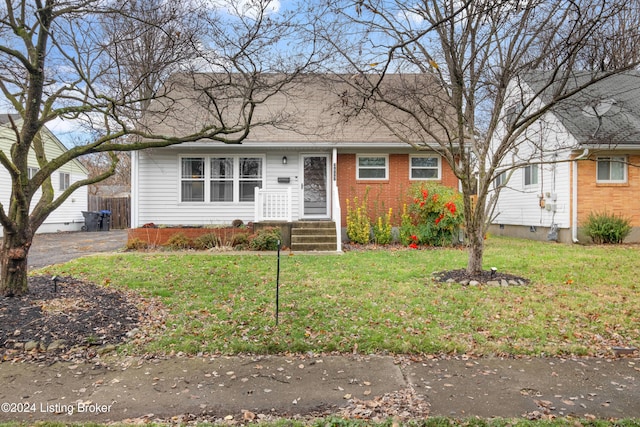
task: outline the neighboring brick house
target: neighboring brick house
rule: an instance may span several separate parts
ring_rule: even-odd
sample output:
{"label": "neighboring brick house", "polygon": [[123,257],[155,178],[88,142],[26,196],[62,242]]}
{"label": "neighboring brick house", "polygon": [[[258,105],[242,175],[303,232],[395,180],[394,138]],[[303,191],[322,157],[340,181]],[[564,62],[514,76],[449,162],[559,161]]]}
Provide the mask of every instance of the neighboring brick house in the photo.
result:
{"label": "neighboring brick house", "polygon": [[[354,116],[350,102],[351,88],[339,79],[314,75],[303,76],[283,92],[272,97],[256,111],[256,121],[266,120],[263,115],[270,114],[288,118],[284,123],[254,127],[242,144],[232,145],[211,141],[201,141],[139,152],[132,155],[132,228],[148,223],[175,225],[231,224],[236,219],[255,223],[276,222],[295,223],[306,220],[335,222],[338,240],[345,226],[346,200],[358,196],[363,197],[368,187],[370,208],[393,208],[396,213],[400,213],[407,189],[413,182],[425,180],[439,182],[457,188],[458,183],[446,161],[429,147],[437,147],[431,140],[412,140],[426,149],[418,150],[399,138],[366,112]],[[170,124],[163,120],[150,127],[157,133],[182,132],[199,127],[198,117],[202,114],[197,105],[187,105],[184,114]],[[426,75],[389,75],[387,85],[407,85],[414,81],[430,81],[433,77]],[[170,87],[180,92],[180,99],[189,99],[191,89],[174,83]],[[391,110],[386,115],[408,123],[397,111]],[[427,96],[434,96],[438,88],[433,84]]]}
{"label": "neighboring brick house", "polygon": [[[535,152],[531,164],[515,170],[499,194],[492,230],[496,234],[517,236],[542,240],[550,239],[566,242],[590,242],[589,238],[582,233],[581,229],[591,212],[608,212],[622,215],[630,219],[633,229],[627,242],[640,242],[640,143],[640,72],[627,72],[612,76],[592,85],[553,108],[529,128],[521,139],[536,142],[520,145],[518,155],[522,158],[531,153],[537,143],[546,150]],[[532,91],[539,91],[535,79],[524,79]],[[504,184],[504,174],[497,183]],[[581,82],[579,74],[575,82]],[[540,99],[544,103],[544,92]]]}

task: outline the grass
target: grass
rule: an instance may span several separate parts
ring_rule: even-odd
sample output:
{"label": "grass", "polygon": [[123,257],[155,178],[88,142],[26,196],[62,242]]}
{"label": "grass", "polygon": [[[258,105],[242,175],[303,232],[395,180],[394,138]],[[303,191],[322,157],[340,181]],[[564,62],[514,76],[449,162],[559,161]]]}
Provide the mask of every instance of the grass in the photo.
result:
{"label": "grass", "polygon": [[283,255],[281,262],[279,327],[275,327],[276,259],[273,255],[188,253],[123,254],[89,257],[39,271],[43,273],[81,277],[99,284],[135,290],[146,296],[159,298],[171,311],[164,331],[142,347],[129,348],[133,352],[239,353],[322,352],[338,352],[445,353],[532,355],[585,355],[608,354],[611,346],[640,346],[640,294],[637,283],[637,272],[640,268],[640,246],[580,246],[491,237],[487,242],[485,266],[529,278],[532,284],[521,287],[466,287],[432,282],[431,273],[466,266],[467,252],[457,249],[348,252],[341,256]]}

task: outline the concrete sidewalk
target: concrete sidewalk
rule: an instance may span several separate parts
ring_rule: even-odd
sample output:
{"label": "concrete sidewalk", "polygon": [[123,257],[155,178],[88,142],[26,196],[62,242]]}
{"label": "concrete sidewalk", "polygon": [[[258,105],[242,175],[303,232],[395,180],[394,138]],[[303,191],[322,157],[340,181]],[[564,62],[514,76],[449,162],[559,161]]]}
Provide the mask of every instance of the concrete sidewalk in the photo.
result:
{"label": "concrete sidewalk", "polygon": [[[233,422],[271,417],[338,413],[342,408],[359,404],[364,408],[359,415],[366,418],[366,408],[385,405],[381,396],[409,389],[428,403],[430,416],[470,417],[513,417],[566,416],[606,418],[640,417],[640,359],[627,358],[614,360],[596,359],[437,359],[418,361],[382,356],[317,356],[173,357],[162,360],[114,359],[109,362],[79,364],[57,363],[48,367],[25,363],[20,364],[0,363],[1,402],[0,420],[79,422],[84,421],[96,422],[147,419],[169,420],[184,414]],[[403,417],[424,416],[424,412],[413,412],[410,402],[406,402]]]}

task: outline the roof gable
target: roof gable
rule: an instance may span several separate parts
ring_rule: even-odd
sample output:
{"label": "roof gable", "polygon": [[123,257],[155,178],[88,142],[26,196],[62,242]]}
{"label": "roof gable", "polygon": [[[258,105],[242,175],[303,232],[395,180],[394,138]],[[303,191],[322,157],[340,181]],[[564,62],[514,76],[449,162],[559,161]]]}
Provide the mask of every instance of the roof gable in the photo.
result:
{"label": "roof gable", "polygon": [[[61,153],[68,150],[60,140],[44,125],[41,130],[43,136],[46,143],[53,144]],[[22,122],[21,116],[17,114],[10,114],[2,113],[0,116],[0,126],[9,127],[12,120],[15,124]],[[89,174],[87,170],[78,159],[74,159],[70,162],[85,174]],[[15,133],[13,136],[15,137]]]}

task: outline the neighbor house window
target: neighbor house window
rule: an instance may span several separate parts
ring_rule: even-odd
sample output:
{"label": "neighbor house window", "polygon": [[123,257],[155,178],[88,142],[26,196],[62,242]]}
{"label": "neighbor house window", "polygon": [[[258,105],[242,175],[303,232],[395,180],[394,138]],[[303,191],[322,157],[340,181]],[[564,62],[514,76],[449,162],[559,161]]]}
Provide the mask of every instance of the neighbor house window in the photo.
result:
{"label": "neighbor house window", "polygon": [[524,171],[524,185],[527,186],[537,185],[538,183],[539,166],[536,164],[525,166]]}
{"label": "neighbor house window", "polygon": [[181,159],[181,202],[203,202],[205,194],[204,188],[205,186],[205,162],[204,158],[197,158],[190,157]]}
{"label": "neighbor house window", "polygon": [[262,158],[246,157],[241,157],[239,160],[239,200],[242,202],[251,201],[255,201],[255,187],[262,188]]}
{"label": "neighbor house window", "polygon": [[502,187],[506,185],[507,179],[507,172],[503,172],[499,174],[495,177],[494,184],[494,188],[498,188]]}
{"label": "neighbor house window", "polygon": [[59,177],[59,191],[63,191],[69,188],[70,184],[70,174],[65,172],[60,172]]}
{"label": "neighbor house window", "polygon": [[33,178],[39,170],[39,168],[35,167],[28,167],[27,169],[27,173],[28,179],[33,179]]}
{"label": "neighbor house window", "polygon": [[223,158],[211,158],[211,201],[216,202],[233,202],[234,190],[234,159],[229,157]]}
{"label": "neighbor house window", "polygon": [[388,170],[388,156],[372,156],[358,155],[356,160],[357,162],[357,179],[364,180],[386,180],[388,176],[387,170]]}
{"label": "neighbor house window", "polygon": [[428,180],[432,179],[435,180],[440,179],[440,158],[437,156],[410,156],[410,179],[415,180]]}
{"label": "neighbor house window", "polygon": [[614,183],[625,183],[627,180],[627,173],[626,158],[622,156],[615,157],[597,157],[597,182]]}

